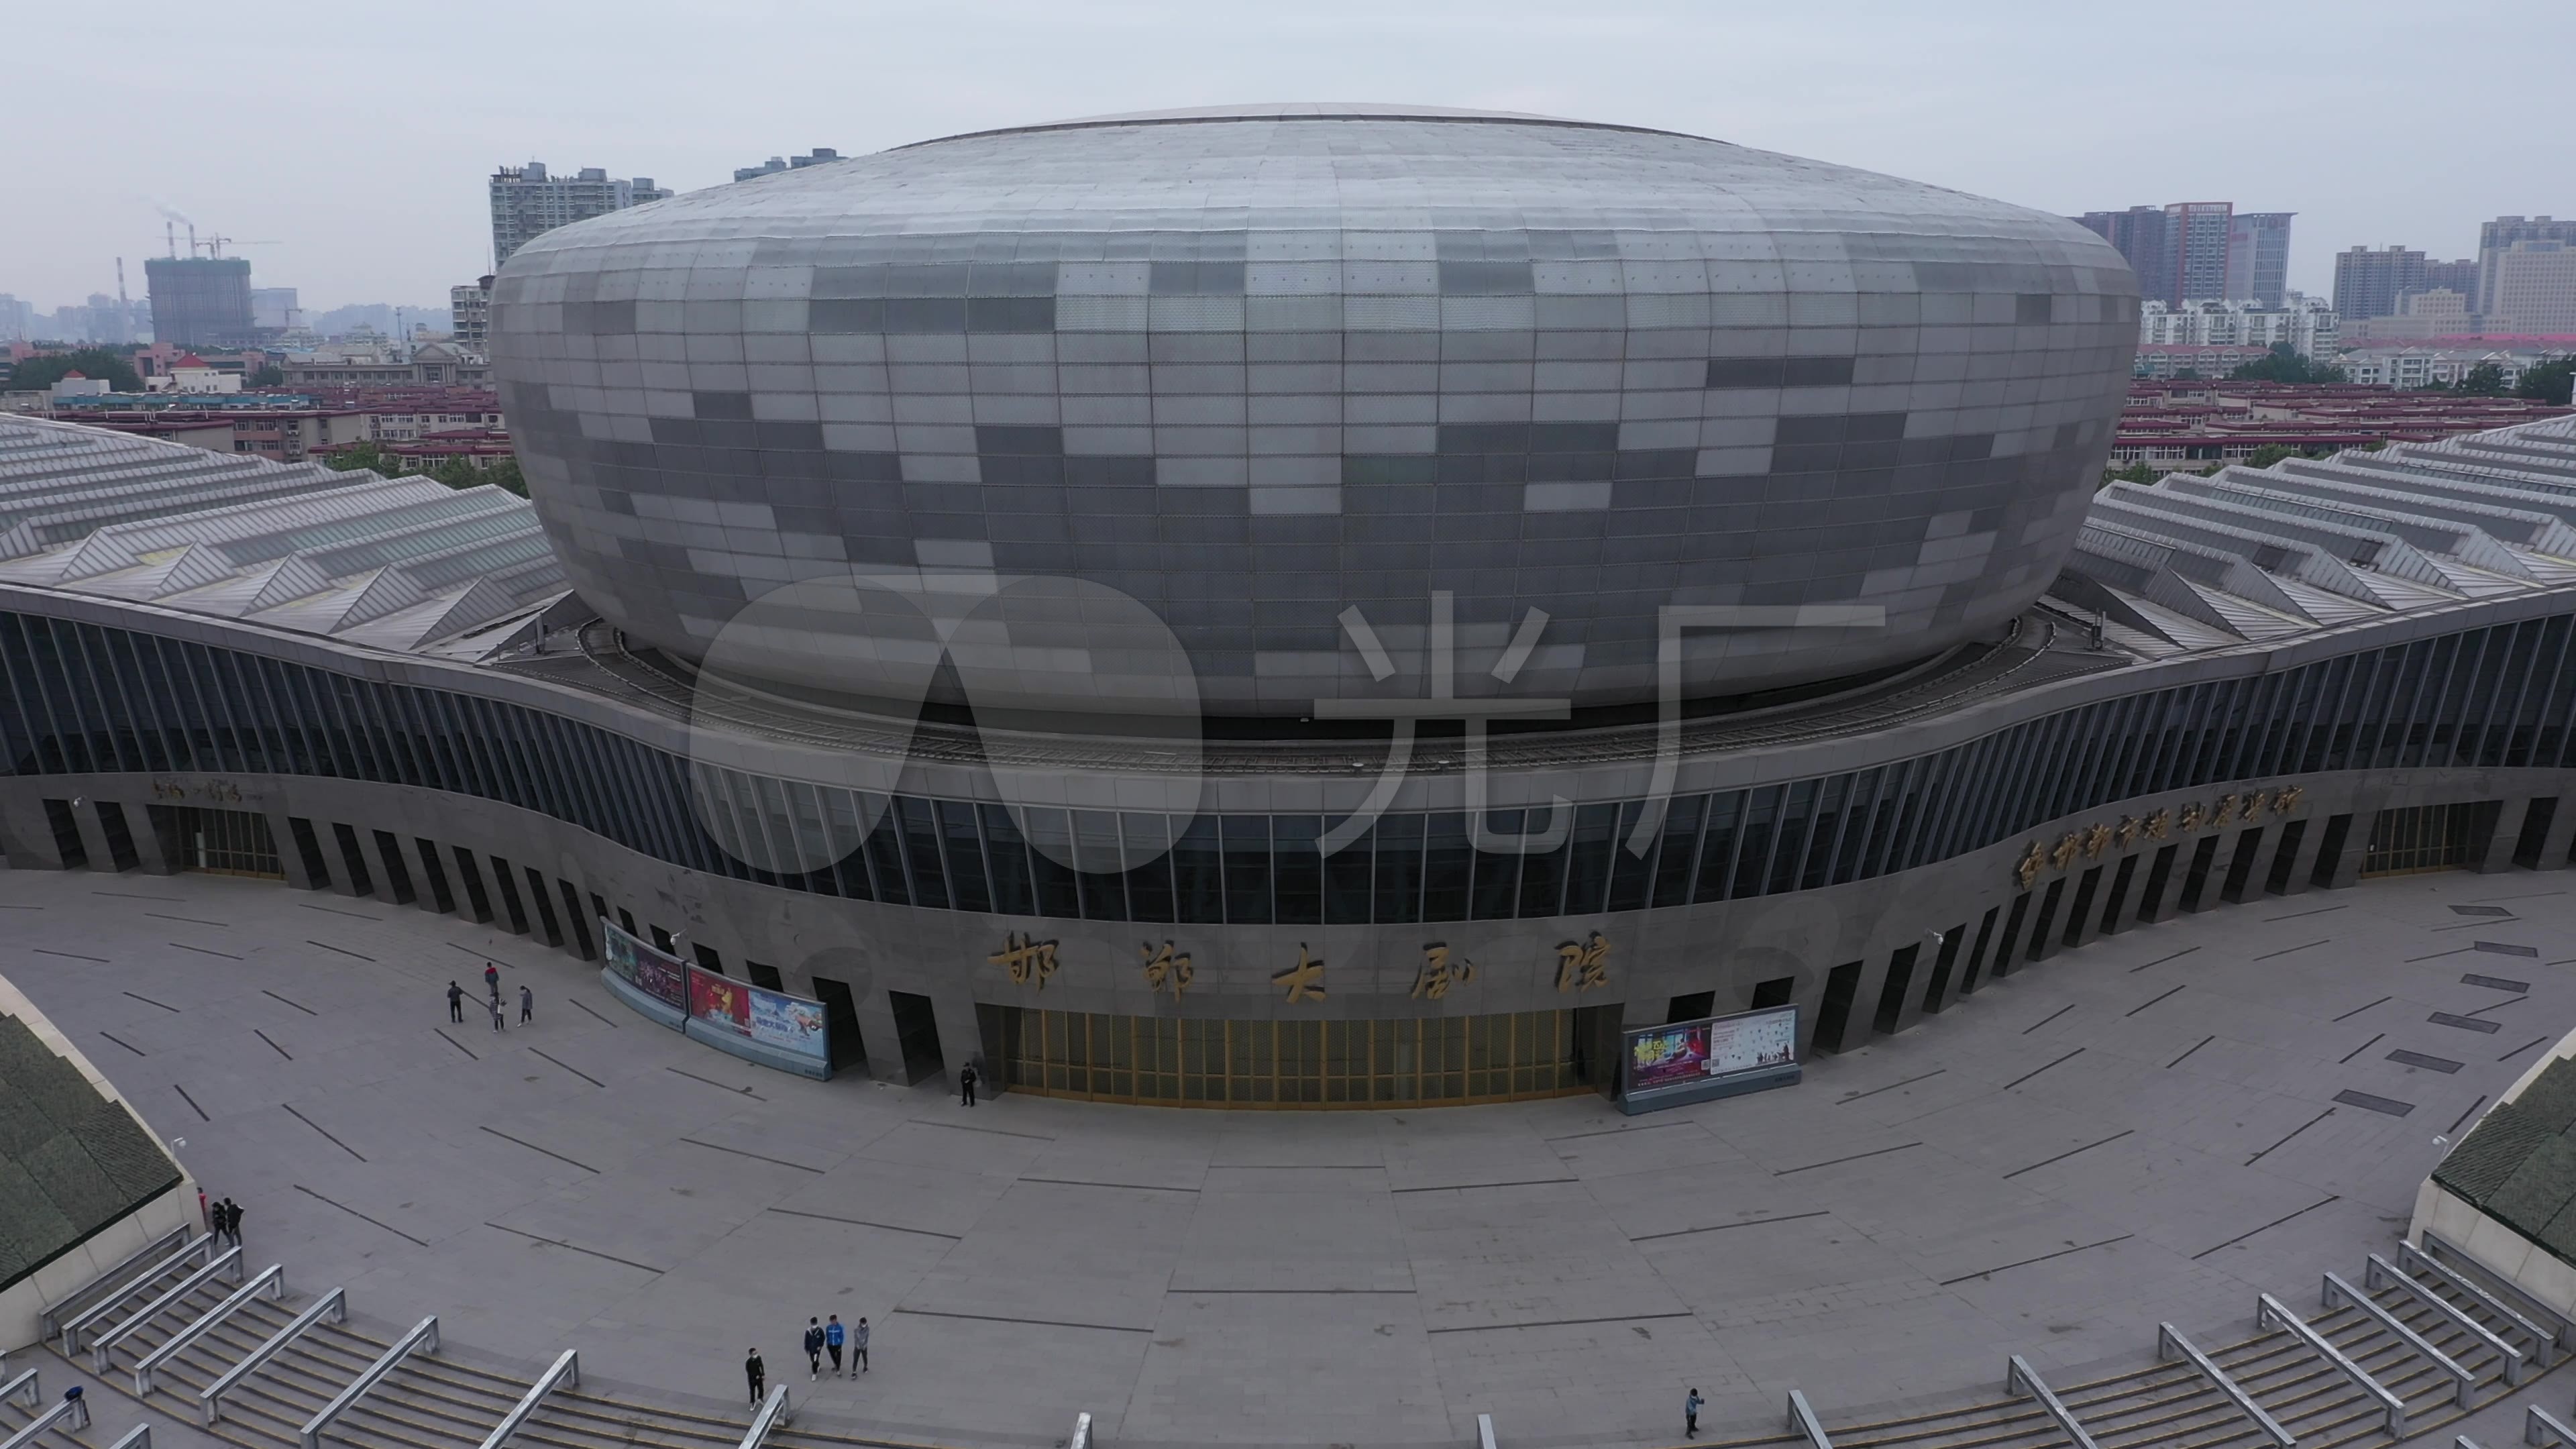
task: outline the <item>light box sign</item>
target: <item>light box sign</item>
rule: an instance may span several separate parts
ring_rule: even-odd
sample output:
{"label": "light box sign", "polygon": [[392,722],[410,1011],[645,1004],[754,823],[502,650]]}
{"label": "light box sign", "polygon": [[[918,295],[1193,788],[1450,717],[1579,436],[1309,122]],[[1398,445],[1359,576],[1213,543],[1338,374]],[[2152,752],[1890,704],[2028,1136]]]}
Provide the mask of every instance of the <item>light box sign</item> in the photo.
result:
{"label": "light box sign", "polygon": [[1796,1055],[1797,1008],[1793,1005],[1624,1032],[1618,1104],[1631,1113],[1796,1083],[1802,1074]]}
{"label": "light box sign", "polygon": [[685,980],[686,966],[676,957],[635,938],[604,916],[600,921],[608,970],[646,996],[683,1012],[688,1008]]}

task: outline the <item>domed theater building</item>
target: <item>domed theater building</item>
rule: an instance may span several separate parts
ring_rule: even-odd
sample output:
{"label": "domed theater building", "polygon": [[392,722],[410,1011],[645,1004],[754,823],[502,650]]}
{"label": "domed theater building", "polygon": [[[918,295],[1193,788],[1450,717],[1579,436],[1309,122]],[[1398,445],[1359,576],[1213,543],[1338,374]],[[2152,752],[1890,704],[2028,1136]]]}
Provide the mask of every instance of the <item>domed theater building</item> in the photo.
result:
{"label": "domed theater building", "polygon": [[550,231],[514,253],[494,283],[491,360],[533,499],[265,463],[42,421],[0,421],[0,657],[12,674],[0,830],[13,866],[234,870],[501,923],[596,959],[639,1012],[702,1019],[792,998],[825,1030],[818,1068],[912,1081],[971,1062],[1001,1088],[1190,1106],[1383,1107],[1619,1089],[1624,1031],[1760,1010],[1795,1058],[1911,1028],[1990,980],[2112,931],[2395,870],[2568,864],[2576,427],[2557,420],[2368,453],[2100,487],[2137,337],[2137,283],[2114,250],[2065,219],[1901,180],[1662,131],[1516,115],[1318,104],[1124,116],[957,136],[701,191]]}

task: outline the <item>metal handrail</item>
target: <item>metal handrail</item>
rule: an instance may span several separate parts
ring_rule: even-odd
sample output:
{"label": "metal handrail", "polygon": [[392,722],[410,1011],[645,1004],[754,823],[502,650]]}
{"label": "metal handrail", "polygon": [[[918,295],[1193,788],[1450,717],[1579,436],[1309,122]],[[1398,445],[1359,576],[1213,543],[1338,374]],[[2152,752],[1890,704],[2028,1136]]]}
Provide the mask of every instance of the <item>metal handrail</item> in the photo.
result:
{"label": "metal handrail", "polygon": [[2386,1430],[2398,1440],[2407,1437],[2405,1403],[2271,1294],[2258,1295],[2257,1332],[2276,1327],[2286,1331],[2360,1387],[2383,1407]]}
{"label": "metal handrail", "polygon": [[1481,1412],[1477,1415],[1478,1433],[1478,1449],[1499,1449],[1491,1414]]}
{"label": "metal handrail", "polygon": [[151,1449],[152,1438],[150,1423],[146,1421],[137,1425],[111,1444],[107,1449]]}
{"label": "metal handrail", "polygon": [[2006,1388],[2008,1393],[2019,1394],[2028,1393],[2078,1449],[2098,1449],[2097,1445],[2072,1412],[2044,1382],[2022,1356],[2014,1355],[2009,1358]]}
{"label": "metal handrail", "polygon": [[236,1285],[242,1281],[241,1248],[231,1248],[153,1299],[114,1328],[97,1338],[91,1349],[94,1371],[102,1375],[110,1371],[114,1347],[125,1338],[148,1324],[153,1319],[229,1269]]}
{"label": "metal handrail", "polygon": [[258,1297],[264,1287],[273,1302],[286,1296],[281,1265],[274,1264],[249,1279],[230,1296],[145,1355],[133,1370],[137,1397],[145,1397],[152,1393],[152,1372],[193,1344],[200,1338]]}
{"label": "metal handrail", "polygon": [[210,1427],[219,1420],[221,1399],[295,1339],[315,1325],[328,1313],[336,1323],[346,1323],[345,1288],[335,1287],[319,1299],[202,1391],[199,1396],[202,1422]]}
{"label": "metal handrail", "polygon": [[89,1427],[90,1415],[85,1396],[69,1395],[38,1415],[0,1444],[0,1449],[21,1449],[34,1444],[46,1433],[66,1419],[77,1420],[66,1432]]}
{"label": "metal handrail", "polygon": [[2519,1388],[2526,1360],[2523,1352],[2409,1275],[2402,1272],[2376,1252],[2367,1257],[2364,1286],[2376,1292],[2385,1278],[2484,1345],[2501,1358],[2503,1381],[2508,1388]]}
{"label": "metal handrail", "polygon": [[2572,1429],[2560,1419],[2536,1405],[2531,1405],[2526,1408],[2524,1443],[2537,1449],[2546,1442],[2544,1436],[2554,1435],[2560,1445],[2576,1445],[2576,1429]]}
{"label": "metal handrail", "polygon": [[93,1322],[103,1318],[140,1292],[151,1282],[193,1257],[204,1255],[212,1259],[214,1240],[212,1234],[202,1234],[179,1250],[130,1279],[120,1288],[59,1326],[63,1353],[68,1356],[78,1353],[78,1334]]}
{"label": "metal handrail", "polygon": [[434,1353],[438,1346],[438,1319],[432,1314],[409,1330],[309,1419],[298,1432],[302,1449],[320,1449],[320,1435],[336,1418],[353,1406],[426,1340],[429,1352]]}
{"label": "metal handrail", "polygon": [[2552,1325],[2551,1342],[2561,1350],[2576,1348],[2576,1322],[2520,1287],[2509,1275],[2499,1272],[2428,1227],[2420,1232],[2422,1247],[2406,1249],[2448,1269],[2455,1278],[2483,1286],[2492,1298],[2515,1305],[2517,1316],[2531,1323]]}
{"label": "metal handrail", "polygon": [[29,1367],[0,1385],[0,1401],[23,1396],[25,1407],[32,1411],[40,1401],[41,1393],[38,1367]]}
{"label": "metal handrail", "polygon": [[1091,1449],[1092,1429],[1092,1415],[1087,1411],[1078,1411],[1074,1428],[1067,1441],[1066,1449]]}
{"label": "metal handrail", "polygon": [[546,1372],[540,1376],[518,1402],[483,1440],[480,1449],[501,1449],[538,1410],[548,1394],[568,1380],[572,1387],[579,1387],[578,1351],[568,1349],[563,1352]]}
{"label": "metal handrail", "polygon": [[2556,1339],[2554,1334],[2461,1272],[2443,1263],[2412,1244],[2401,1241],[2398,1247],[2398,1266],[2410,1273],[2422,1273],[2474,1302],[2532,1340],[2532,1356],[2545,1365]]}
{"label": "metal handrail", "polygon": [[2323,1274],[2322,1303],[2328,1309],[2336,1308],[2339,1296],[2454,1380],[2456,1405],[2464,1409],[2470,1407],[2474,1392],[2475,1378],[2468,1370],[2428,1341],[2383,1306],[2330,1271]]}
{"label": "metal handrail", "polygon": [[1805,1395],[1797,1388],[1787,1390],[1787,1427],[1798,1431],[1814,1449],[1835,1449]]}
{"label": "metal handrail", "polygon": [[[87,1284],[42,1310],[39,1316],[40,1338],[52,1338],[58,1333],[64,1316],[79,1313],[96,1304],[92,1294],[111,1287],[132,1288],[134,1279],[120,1277],[144,1262],[171,1253],[174,1247],[188,1243],[189,1230],[183,1226],[172,1229],[106,1270]],[[210,1245],[213,1237],[207,1233],[201,1241]]]}
{"label": "metal handrail", "polygon": [[2160,1362],[2180,1357],[2188,1360],[2198,1372],[2281,1449],[2294,1449],[2295,1439],[2213,1360],[2186,1338],[2171,1323],[2159,1323],[2157,1351]]}
{"label": "metal handrail", "polygon": [[[773,1428],[787,1424],[791,1419],[788,1388],[782,1384],[769,1392],[738,1445],[738,1449],[758,1449]],[[308,1444],[304,1449],[319,1449],[316,1445]],[[1088,1413],[1081,1415],[1081,1421],[1087,1421]]]}

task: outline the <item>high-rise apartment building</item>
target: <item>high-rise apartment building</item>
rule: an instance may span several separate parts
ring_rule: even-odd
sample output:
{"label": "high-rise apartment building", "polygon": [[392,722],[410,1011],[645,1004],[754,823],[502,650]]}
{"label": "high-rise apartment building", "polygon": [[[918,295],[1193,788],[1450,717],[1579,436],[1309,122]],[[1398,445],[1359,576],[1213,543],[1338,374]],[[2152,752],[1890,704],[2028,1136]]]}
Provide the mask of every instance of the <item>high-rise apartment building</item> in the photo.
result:
{"label": "high-rise apartment building", "polygon": [[2228,296],[2230,242],[2234,231],[2233,205],[2229,201],[2168,204],[2168,245],[2173,255],[2173,285],[2176,301],[2220,300]]}
{"label": "high-rise apartment building", "polygon": [[[2072,219],[2107,239],[2127,259],[2139,279],[2141,298],[2178,306],[2189,301],[2268,298],[2268,305],[2279,305],[2286,288],[2289,213],[2235,215],[2231,202],[2174,203],[2163,207],[2134,206],[2121,212],[2092,212]],[[2239,276],[2230,261],[2241,223],[2257,223],[2245,229],[2246,256]],[[2267,278],[2270,290],[2262,294],[2254,290]]]}
{"label": "high-rise apartment building", "polygon": [[2508,313],[2498,298],[2495,267],[2498,257],[2520,242],[2553,242],[2576,247],[2576,218],[2557,219],[2545,215],[2533,217],[2502,216],[2481,225],[2478,256],[2479,276],[2473,293],[2475,311]]}
{"label": "high-rise apartment building", "polygon": [[486,351],[488,344],[488,325],[493,275],[484,275],[475,284],[459,285],[451,288],[451,312],[453,337],[458,344],[478,352]]}
{"label": "high-rise apartment building", "polygon": [[733,173],[733,181],[740,182],[783,171],[803,168],[840,159],[834,148],[817,147],[809,154],[785,158],[774,156],[764,163],[753,167],[736,168]]}
{"label": "high-rise apartment building", "polygon": [[2233,302],[2251,302],[2265,308],[2282,307],[2287,291],[2287,273],[2291,226],[2295,213],[2236,213],[2231,220],[2224,299]]}
{"label": "high-rise apartment building", "polygon": [[2427,291],[2442,289],[2455,292],[2466,302],[2474,304],[2478,289],[2479,262],[2473,258],[2450,261],[2436,261],[2429,258],[2424,262],[2421,289]]}
{"label": "high-rise apartment building", "polygon": [[2130,264],[2139,281],[2142,299],[2175,303],[2179,301],[2164,284],[2171,276],[2167,213],[2162,207],[2134,206],[2124,211],[2089,212],[2074,220],[2105,238]]}
{"label": "high-rise apartment building", "polygon": [[2336,255],[2333,310],[2344,319],[2363,319],[2396,315],[2401,294],[2425,289],[2426,255],[2422,252],[2393,244],[2376,251],[2358,245]]}
{"label": "high-rise apartment building", "polygon": [[250,261],[236,257],[170,257],[146,259],[145,270],[149,293],[154,340],[191,348],[238,346],[252,340],[254,328]]}
{"label": "high-rise apartment building", "polygon": [[293,288],[253,288],[250,293],[253,326],[260,331],[282,331],[301,326],[302,319],[297,290]]}
{"label": "high-rise apartment building", "polygon": [[563,225],[669,197],[672,192],[657,188],[650,177],[610,178],[602,168],[586,167],[570,178],[551,175],[544,164],[532,161],[523,167],[498,167],[489,182],[494,262],[496,267],[534,236]]}
{"label": "high-rise apartment building", "polygon": [[2535,336],[2576,335],[2576,243],[2524,238],[2486,256],[2480,273],[2491,293],[2488,330]]}

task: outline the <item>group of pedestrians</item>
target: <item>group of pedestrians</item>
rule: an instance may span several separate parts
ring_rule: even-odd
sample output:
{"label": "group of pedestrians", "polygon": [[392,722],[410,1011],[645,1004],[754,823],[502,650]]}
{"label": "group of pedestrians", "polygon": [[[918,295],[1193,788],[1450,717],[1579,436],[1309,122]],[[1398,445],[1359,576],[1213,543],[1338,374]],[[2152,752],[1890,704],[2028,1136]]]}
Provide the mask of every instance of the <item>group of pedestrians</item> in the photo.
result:
{"label": "group of pedestrians", "polygon": [[[861,1316],[854,1325],[845,1325],[835,1313],[826,1320],[810,1317],[802,1339],[809,1366],[809,1380],[819,1380],[827,1354],[834,1377],[852,1377],[869,1371],[871,1329],[868,1320]],[[766,1394],[766,1368],[757,1347],[749,1349],[744,1365],[750,1402],[756,1406]],[[845,1370],[844,1349],[850,1354]]]}
{"label": "group of pedestrians", "polygon": [[[484,977],[488,995],[486,1005],[494,1033],[505,1031],[503,998],[497,966],[487,961]],[[464,1020],[462,1005],[466,991],[452,978],[446,993],[452,1023],[461,1024]],[[518,992],[519,1022],[524,1025],[533,1022],[533,991],[523,982]]]}
{"label": "group of pedestrians", "polygon": [[218,1244],[228,1243],[235,1247],[241,1246],[240,1227],[244,1210],[228,1197],[210,1203],[202,1187],[199,1192],[201,1217],[208,1232]]}

